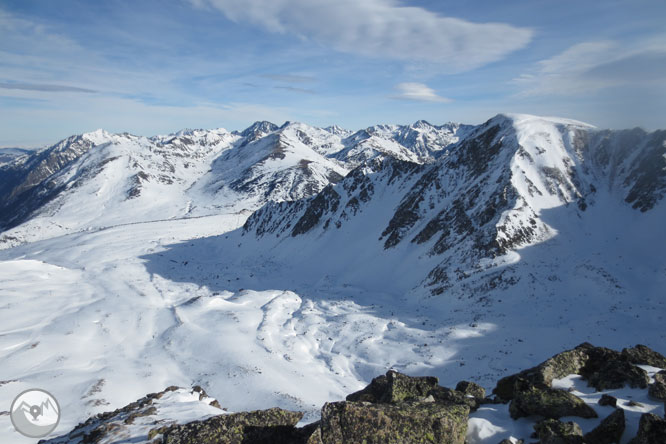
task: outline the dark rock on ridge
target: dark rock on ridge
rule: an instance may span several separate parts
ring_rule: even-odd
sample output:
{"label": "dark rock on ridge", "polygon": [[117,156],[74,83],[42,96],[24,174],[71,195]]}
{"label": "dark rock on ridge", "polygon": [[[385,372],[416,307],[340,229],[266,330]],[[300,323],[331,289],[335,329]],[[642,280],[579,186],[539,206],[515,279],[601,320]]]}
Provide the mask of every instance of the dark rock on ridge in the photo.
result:
{"label": "dark rock on ridge", "polygon": [[654,383],[650,384],[648,392],[649,396],[655,399],[666,401],[666,371],[663,370],[658,373],[654,375]]}
{"label": "dark rock on ridge", "polygon": [[534,428],[539,438],[541,444],[584,444],[582,431],[579,425],[573,422],[568,422],[564,423],[554,419],[547,419],[536,424]]}
{"label": "dark rock on ridge", "polygon": [[639,429],[636,437],[631,440],[628,444],[662,444],[666,442],[666,419],[661,418],[654,414],[646,413],[641,416],[639,425]]}
{"label": "dark rock on ridge", "polygon": [[303,416],[301,412],[288,411],[278,408],[270,408],[272,409],[230,414],[212,417],[206,420],[191,422],[186,424],[169,426],[165,429],[156,429],[153,436],[162,434],[162,444],[241,444],[245,443],[266,444],[291,443],[299,440],[294,427]]}
{"label": "dark rock on ridge", "polygon": [[593,418],[597,417],[597,413],[580,398],[566,391],[550,388],[539,388],[529,384],[528,382],[520,381],[528,386],[522,386],[510,404],[509,409],[512,418],[516,419],[526,416],[537,415],[552,419],[556,419],[567,416],[578,416],[584,418]]}
{"label": "dark rock on ridge", "polygon": [[438,379],[434,377],[411,377],[392,370],[390,370],[384,375],[374,378],[368,386],[361,390],[351,394],[346,397],[346,401],[358,401],[374,403],[394,403],[409,400],[415,400],[427,397],[432,390],[438,386]]}
{"label": "dark rock on ridge", "polygon": [[619,443],[625,428],[625,415],[623,409],[617,409],[603,420],[595,429],[584,435],[584,440],[586,444],[606,444]]}
{"label": "dark rock on ridge", "polygon": [[397,404],[373,404],[358,402],[337,402],[325,404],[322,410],[321,435],[323,443],[330,444],[365,443],[370,444],[439,443],[446,444],[464,444],[469,410],[467,406],[462,405],[419,402],[405,402]]}
{"label": "dark rock on ridge", "polygon": [[570,374],[578,374],[587,380],[589,385],[601,390],[616,388],[621,388],[624,384],[628,384],[632,387],[646,388],[649,380],[646,372],[632,364],[631,360],[658,362],[663,356],[653,351],[648,352],[642,348],[629,349],[638,351],[623,353],[601,347],[595,347],[588,343],[583,343],[575,348],[558,354],[552,357],[535,367],[501,379],[492,393],[507,401],[513,399],[515,395],[515,384],[518,379],[522,379],[537,387],[546,388],[552,386],[552,380],[562,378]]}

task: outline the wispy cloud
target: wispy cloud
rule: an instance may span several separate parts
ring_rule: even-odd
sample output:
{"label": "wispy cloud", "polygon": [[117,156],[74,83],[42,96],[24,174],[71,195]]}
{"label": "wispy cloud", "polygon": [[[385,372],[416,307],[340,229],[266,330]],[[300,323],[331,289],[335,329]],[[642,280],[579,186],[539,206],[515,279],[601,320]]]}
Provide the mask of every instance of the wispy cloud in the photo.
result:
{"label": "wispy cloud", "polygon": [[367,56],[408,61],[424,61],[438,63],[452,71],[465,71],[498,60],[529,43],[533,34],[532,30],[499,23],[475,23],[451,17],[445,17],[420,7],[401,6],[396,0],[339,0],[334,2],[327,0],[189,0],[194,5],[200,7],[214,7],[236,22],[247,22],[263,27],[272,32],[297,34],[300,38],[311,39],[340,51]]}
{"label": "wispy cloud", "polygon": [[308,89],[289,86],[276,86],[273,88],[278,89],[285,90],[298,93],[311,94],[315,94],[317,93],[313,90]]}
{"label": "wispy cloud", "polygon": [[548,59],[540,61],[534,69],[514,79],[513,82],[520,86],[520,96],[569,95],[588,94],[612,87],[636,86],[634,87],[658,86],[666,89],[666,38],[632,45],[621,44],[613,41],[596,41],[579,43]]}
{"label": "wispy cloud", "polygon": [[422,83],[410,82],[396,84],[395,89],[400,93],[391,97],[393,98],[403,100],[426,102],[432,102],[447,103],[452,101],[451,99],[444,97],[438,95],[435,90]]}
{"label": "wispy cloud", "polygon": [[92,93],[96,93],[100,91],[90,89],[77,87],[63,85],[49,84],[45,84],[4,82],[0,82],[0,88],[14,90],[36,91],[47,92],[71,92]]}
{"label": "wispy cloud", "polygon": [[316,78],[312,76],[301,75],[287,74],[265,74],[260,76],[262,77],[281,82],[298,84],[305,83],[310,83],[316,81]]}

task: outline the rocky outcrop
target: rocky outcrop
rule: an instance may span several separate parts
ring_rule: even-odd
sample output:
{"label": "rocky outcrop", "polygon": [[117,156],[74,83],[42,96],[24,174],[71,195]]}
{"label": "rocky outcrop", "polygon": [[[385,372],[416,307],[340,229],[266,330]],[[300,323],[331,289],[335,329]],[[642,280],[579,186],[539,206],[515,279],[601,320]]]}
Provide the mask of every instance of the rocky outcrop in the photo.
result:
{"label": "rocky outcrop", "polygon": [[663,444],[666,440],[666,420],[652,413],[646,413],[641,416],[639,425],[639,429],[636,437],[629,442],[629,444]]}
{"label": "rocky outcrop", "polygon": [[592,418],[597,417],[596,412],[581,399],[573,394],[563,390],[548,388],[540,388],[532,385],[528,382],[521,380],[518,384],[520,387],[510,405],[509,410],[512,418],[516,419],[527,416],[536,415],[542,416],[547,418],[556,419],[567,416],[578,416],[584,418]]}
{"label": "rocky outcrop", "polygon": [[505,400],[512,400],[516,394],[516,383],[518,379],[524,380],[537,387],[547,388],[551,387],[553,379],[562,378],[571,374],[578,374],[587,380],[589,385],[600,391],[610,389],[620,388],[627,384],[635,388],[646,388],[649,380],[646,372],[633,364],[637,363],[644,364],[648,362],[658,363],[665,358],[658,353],[640,345],[630,349],[625,349],[622,353],[602,347],[595,347],[588,343],[584,343],[573,349],[557,354],[535,367],[501,379],[492,393]]}
{"label": "rocky outcrop", "polygon": [[302,417],[303,413],[284,410],[279,408],[217,416],[201,421],[196,421],[181,425],[176,425],[152,430],[149,434],[149,438],[159,435],[163,436],[160,442],[164,444],[241,444],[250,442],[257,444],[288,444],[300,442],[300,434],[296,431],[295,426]]}
{"label": "rocky outcrop", "polygon": [[619,443],[625,429],[625,417],[624,410],[620,409],[617,409],[602,421],[600,425],[584,436],[584,440],[586,444],[606,444]]}
{"label": "rocky outcrop", "polygon": [[539,438],[541,444],[584,444],[582,431],[579,425],[573,422],[568,422],[564,423],[554,419],[547,419],[536,424],[534,428]]}
{"label": "rocky outcrop", "polygon": [[658,373],[654,375],[654,383],[650,384],[648,392],[649,396],[655,399],[666,401],[666,371],[663,370]]}
{"label": "rocky outcrop", "polygon": [[359,401],[373,403],[394,403],[409,400],[417,400],[427,397],[433,389],[438,386],[438,379],[434,377],[412,377],[390,370],[384,375],[374,378],[368,386],[361,390],[351,394],[346,397],[346,401]]}
{"label": "rocky outcrop", "polygon": [[428,402],[402,402],[398,404],[373,404],[361,402],[338,402],[325,404],[322,410],[321,435],[324,444],[364,443],[375,444],[432,443],[453,444],[463,444],[465,440],[469,408],[463,405]]}
{"label": "rocky outcrop", "polygon": [[660,368],[666,368],[666,357],[644,345],[639,344],[634,347],[623,349],[621,353],[628,361],[634,364],[645,365],[649,365]]}
{"label": "rocky outcrop", "polygon": [[[559,421],[564,417],[595,418],[594,401],[585,401],[570,391],[553,387],[553,380],[573,374],[581,375],[596,386],[607,387],[641,382],[648,376],[633,363],[660,363],[661,355],[642,345],[620,352],[583,343],[575,348],[556,355],[537,366],[501,380],[495,389],[496,398],[485,397],[485,389],[472,381],[460,381],[454,390],[440,385],[437,378],[429,376],[412,377],[393,370],[375,378],[365,388],[347,396],[346,401],[326,403],[322,408],[320,421],[301,427],[296,427],[304,414],[278,408],[228,414],[219,409],[219,403],[208,396],[202,388],[185,389],[170,387],[162,392],[151,394],[121,409],[98,415],[79,425],[71,433],[42,443],[55,444],[75,443],[80,444],[130,442],[157,444],[241,444],[245,443],[300,444],[386,443],[405,444],[420,443],[465,444],[470,412],[485,404],[510,402],[508,410],[513,419],[526,418],[534,423],[535,435],[539,444],[609,444],[621,442],[625,429],[625,406],[643,406],[635,401],[619,403],[613,396],[603,394],[596,405],[613,406],[615,410],[584,436],[578,423]],[[654,414],[643,414],[637,435],[630,444],[666,444],[666,420]],[[194,421],[161,417],[161,409],[174,412],[173,403],[180,403],[178,407],[198,410]],[[653,386],[663,383],[666,372],[656,373]],[[501,443],[523,442],[513,437]]]}

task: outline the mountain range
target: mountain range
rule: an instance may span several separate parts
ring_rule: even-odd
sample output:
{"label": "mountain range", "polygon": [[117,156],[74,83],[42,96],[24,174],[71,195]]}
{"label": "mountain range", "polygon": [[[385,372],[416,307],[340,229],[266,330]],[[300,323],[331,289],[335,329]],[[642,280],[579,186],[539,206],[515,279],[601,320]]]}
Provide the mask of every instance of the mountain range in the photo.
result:
{"label": "mountain range", "polygon": [[257,122],[243,131],[185,130],[166,136],[146,137],[97,131],[75,136],[35,152],[20,152],[0,164],[0,279],[4,284],[3,345],[0,399],[10,398],[10,390],[60,379],[60,406],[73,413],[66,425],[171,385],[200,385],[235,411],[276,405],[306,411],[306,418],[314,419],[323,400],[341,399],[388,369],[436,375],[445,383],[467,378],[486,386],[508,372],[532,366],[565,347],[587,341],[618,349],[642,342],[658,350],[665,338],[663,289],[666,284],[666,204],[666,131],[604,130],[570,119],[500,114],[479,125],[445,124],[378,125],[354,132],[337,127],[317,128],[301,123]]}

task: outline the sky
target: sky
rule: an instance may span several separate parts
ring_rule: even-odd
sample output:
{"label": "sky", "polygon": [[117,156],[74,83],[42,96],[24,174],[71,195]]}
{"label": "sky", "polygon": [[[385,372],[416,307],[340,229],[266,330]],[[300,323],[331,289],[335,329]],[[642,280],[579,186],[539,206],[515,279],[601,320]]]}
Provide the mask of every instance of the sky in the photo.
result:
{"label": "sky", "polygon": [[666,1],[660,0],[214,0],[0,0],[0,146],[34,147],[52,144],[65,137],[98,129],[148,136],[175,132],[184,128],[220,128],[239,131],[260,119],[274,122],[299,121],[322,127],[335,124],[353,130],[380,123],[405,124],[424,119],[436,125],[451,121],[478,125],[498,113],[522,113],[573,118],[604,128],[666,128]]}

